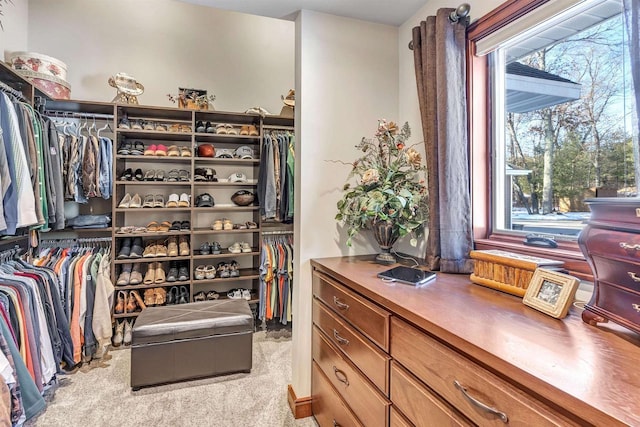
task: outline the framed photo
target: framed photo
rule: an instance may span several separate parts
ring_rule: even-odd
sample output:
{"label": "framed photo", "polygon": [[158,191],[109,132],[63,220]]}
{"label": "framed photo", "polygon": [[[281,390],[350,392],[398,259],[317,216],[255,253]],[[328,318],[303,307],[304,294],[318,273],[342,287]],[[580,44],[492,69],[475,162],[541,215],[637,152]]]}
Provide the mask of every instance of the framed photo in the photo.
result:
{"label": "framed photo", "polygon": [[577,291],[579,280],[572,276],[541,268],[537,268],[534,273],[523,299],[524,304],[556,318],[561,318],[565,317]]}

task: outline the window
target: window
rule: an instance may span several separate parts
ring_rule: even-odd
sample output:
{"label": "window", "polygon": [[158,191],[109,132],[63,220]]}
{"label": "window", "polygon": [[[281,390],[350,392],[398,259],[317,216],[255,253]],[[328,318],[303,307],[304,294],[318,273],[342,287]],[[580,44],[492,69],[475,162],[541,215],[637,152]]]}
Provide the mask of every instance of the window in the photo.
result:
{"label": "window", "polygon": [[[510,245],[510,249],[528,250],[522,244],[525,235],[533,233],[555,239],[561,247],[550,256],[569,258],[573,264],[583,261],[575,240],[590,212],[583,200],[598,196],[624,197],[637,195],[636,176],[638,145],[637,118],[628,48],[629,40],[624,20],[622,0],[556,0],[552,2],[528,0],[507,3],[470,27],[469,36],[471,43],[470,57],[471,135],[473,155],[473,186],[474,228],[478,245]],[[588,273],[588,267],[582,266],[576,269]],[[480,109],[490,105],[486,113]]]}

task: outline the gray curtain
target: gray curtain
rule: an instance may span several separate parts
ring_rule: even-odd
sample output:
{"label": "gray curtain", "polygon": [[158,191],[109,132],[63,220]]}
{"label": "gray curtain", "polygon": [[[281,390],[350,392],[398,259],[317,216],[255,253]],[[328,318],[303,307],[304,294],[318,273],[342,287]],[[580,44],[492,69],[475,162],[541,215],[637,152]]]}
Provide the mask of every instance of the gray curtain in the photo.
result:
{"label": "gray curtain", "polygon": [[628,46],[630,58],[631,71],[633,82],[633,89],[635,102],[636,124],[637,128],[634,133],[638,135],[634,140],[636,144],[636,150],[635,152],[636,188],[640,188],[640,142],[638,141],[640,138],[640,0],[624,0],[624,15],[627,29],[629,44]]}
{"label": "gray curtain", "polygon": [[466,23],[450,23],[449,16],[454,9],[439,9],[436,16],[429,17],[413,30],[413,48],[418,92],[425,145],[430,211],[427,244],[425,258],[430,269],[453,273],[470,273],[474,269],[469,253],[473,246],[470,197],[466,78]]}

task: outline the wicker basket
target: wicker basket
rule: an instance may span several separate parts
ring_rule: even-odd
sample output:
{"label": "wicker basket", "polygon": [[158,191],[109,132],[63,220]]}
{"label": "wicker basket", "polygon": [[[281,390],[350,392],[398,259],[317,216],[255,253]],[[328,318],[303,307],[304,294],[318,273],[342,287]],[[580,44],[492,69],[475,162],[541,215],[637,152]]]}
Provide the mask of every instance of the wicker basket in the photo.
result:
{"label": "wicker basket", "polygon": [[537,267],[544,267],[550,269],[557,269],[563,266],[564,262],[532,256],[523,255],[499,250],[475,250],[470,252],[470,256],[474,261],[474,270],[469,279],[474,283],[496,289],[511,294],[523,297],[525,294],[534,272]]}

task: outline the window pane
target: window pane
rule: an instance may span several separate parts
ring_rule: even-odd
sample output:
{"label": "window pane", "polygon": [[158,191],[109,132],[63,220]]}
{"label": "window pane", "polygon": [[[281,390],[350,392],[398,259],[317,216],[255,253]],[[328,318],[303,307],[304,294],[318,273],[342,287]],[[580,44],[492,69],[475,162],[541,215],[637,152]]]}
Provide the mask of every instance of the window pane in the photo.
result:
{"label": "window pane", "polygon": [[547,22],[492,54],[494,95],[495,153],[494,223],[496,230],[557,235],[575,239],[590,214],[583,200],[594,196],[621,197],[636,196],[635,157],[638,136],[634,125],[635,109],[629,59],[628,41],[621,3],[608,1],[605,6],[559,18],[555,23]]}

